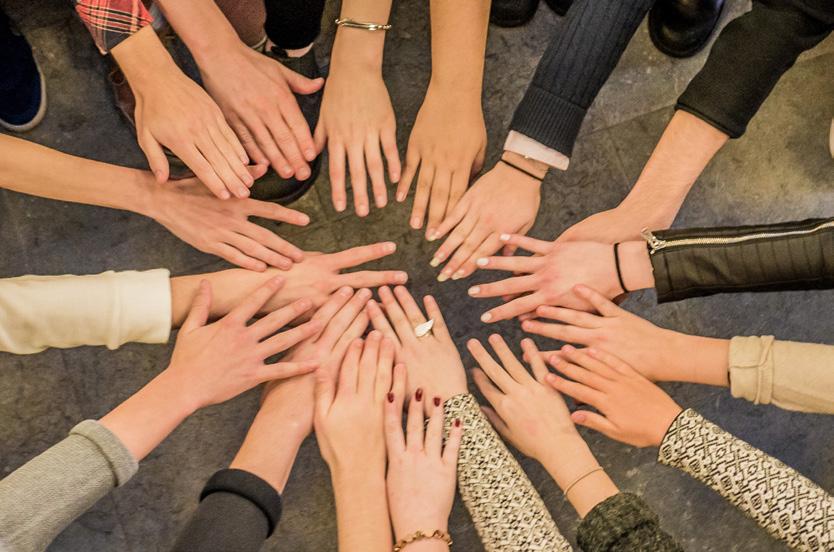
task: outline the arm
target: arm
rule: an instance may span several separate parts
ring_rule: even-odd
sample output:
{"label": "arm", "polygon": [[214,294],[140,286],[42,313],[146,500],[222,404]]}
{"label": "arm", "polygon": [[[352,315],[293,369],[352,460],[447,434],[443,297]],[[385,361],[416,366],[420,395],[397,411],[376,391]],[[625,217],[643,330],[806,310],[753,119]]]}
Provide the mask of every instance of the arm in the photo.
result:
{"label": "arm", "polygon": [[828,550],[834,543],[834,499],[817,485],[781,462],[731,435],[702,417],[695,410],[687,409],[676,418],[660,444],[658,459],[660,463],[679,469],[710,487],[754,520],[771,535],[785,542],[793,548],[802,551]]}
{"label": "arm", "polygon": [[91,34],[96,45],[102,54],[105,54],[111,49],[142,28],[151,24],[153,20],[141,0],[109,0],[102,2],[92,2],[88,0],[73,0],[75,10]]}

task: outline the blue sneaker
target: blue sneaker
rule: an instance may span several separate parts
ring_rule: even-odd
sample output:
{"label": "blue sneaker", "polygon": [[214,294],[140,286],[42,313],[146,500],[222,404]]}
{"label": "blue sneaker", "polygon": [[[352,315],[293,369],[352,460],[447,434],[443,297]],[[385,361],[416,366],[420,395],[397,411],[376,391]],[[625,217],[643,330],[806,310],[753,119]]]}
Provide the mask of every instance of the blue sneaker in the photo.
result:
{"label": "blue sneaker", "polygon": [[12,25],[7,16],[0,9],[0,126],[12,131],[22,132],[33,128],[44,118],[47,102],[43,75],[34,57],[29,43]]}

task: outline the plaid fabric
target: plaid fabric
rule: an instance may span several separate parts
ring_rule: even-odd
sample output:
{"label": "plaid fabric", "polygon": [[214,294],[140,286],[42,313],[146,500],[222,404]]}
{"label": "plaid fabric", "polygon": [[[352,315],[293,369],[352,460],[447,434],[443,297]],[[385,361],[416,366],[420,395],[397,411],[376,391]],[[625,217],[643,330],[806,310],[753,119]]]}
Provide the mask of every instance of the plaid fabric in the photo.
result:
{"label": "plaid fabric", "polygon": [[128,37],[153,21],[153,19],[143,4],[141,0],[73,0],[76,11],[90,32],[99,50],[104,54]]}

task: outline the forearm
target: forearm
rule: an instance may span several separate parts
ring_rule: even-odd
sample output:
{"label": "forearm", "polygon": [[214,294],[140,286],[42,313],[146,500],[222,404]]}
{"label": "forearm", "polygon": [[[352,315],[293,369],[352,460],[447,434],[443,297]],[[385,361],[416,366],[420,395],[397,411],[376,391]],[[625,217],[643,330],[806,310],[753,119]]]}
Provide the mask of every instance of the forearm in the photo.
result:
{"label": "forearm", "polygon": [[243,45],[233,27],[213,0],[197,0],[186,2],[175,0],[160,0],[158,3],[168,21],[188,48],[198,65],[203,68],[211,58],[221,55],[231,49]]}
{"label": "forearm", "polygon": [[[349,70],[354,67],[381,73],[385,36],[385,31],[370,31],[340,26],[337,30],[332,53],[332,70]],[[356,21],[383,24],[387,23],[390,15],[392,0],[344,0],[341,5],[340,18],[345,19],[352,19]]]}
{"label": "forearm", "polygon": [[664,369],[655,375],[658,381],[668,381],[693,383],[723,387],[729,387],[729,356],[730,340],[690,335],[666,329],[667,333],[664,349],[669,356],[663,364]]}
{"label": "forearm", "polygon": [[438,86],[456,94],[465,95],[469,101],[480,103],[483,80],[484,62],[490,3],[483,0],[470,0],[463,2],[451,2],[447,0],[432,0],[430,4],[431,26],[432,73],[430,86]]}
{"label": "forearm", "polygon": [[392,541],[383,466],[375,469],[364,466],[357,466],[353,469],[341,471],[337,469],[332,476],[337,515],[338,537],[338,548],[340,552],[386,552],[392,549]]}
{"label": "forearm", "polygon": [[[280,273],[276,270],[268,270],[264,272],[258,272],[242,269],[231,269],[217,272],[175,277],[171,278],[171,319],[172,327],[178,327],[183,323],[198,292],[201,280],[207,280],[212,287],[212,300],[210,312],[210,319],[215,320],[230,312],[244,298],[271,278]],[[281,306],[288,304],[292,300],[280,301],[280,291],[278,296]],[[269,304],[273,307],[277,306],[274,302]]]}
{"label": "forearm", "polygon": [[148,26],[144,28],[112,49],[111,54],[122,70],[134,93],[139,95],[146,86],[158,86],[160,75],[173,71],[180,72],[176,64],[159,39],[152,27]]}
{"label": "forearm", "polygon": [[603,470],[593,471],[600,467],[598,462],[583,439],[578,434],[574,437],[559,440],[549,457],[540,459],[548,472],[563,492],[568,491],[566,497],[577,512],[582,519],[598,504],[620,491]]}
{"label": "forearm", "polygon": [[152,210],[152,176],[146,171],[117,166],[70,155],[15,137],[0,135],[0,151],[2,155],[0,166],[0,187],[26,194],[58,200],[133,211],[149,217]]}

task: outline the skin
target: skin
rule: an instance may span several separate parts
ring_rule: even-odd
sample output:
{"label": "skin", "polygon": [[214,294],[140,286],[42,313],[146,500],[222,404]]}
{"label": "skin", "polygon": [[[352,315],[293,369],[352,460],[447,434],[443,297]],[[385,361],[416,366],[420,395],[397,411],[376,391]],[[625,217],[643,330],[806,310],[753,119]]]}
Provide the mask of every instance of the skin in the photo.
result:
{"label": "skin", "polygon": [[210,0],[186,2],[167,0],[159,3],[167,19],[189,49],[198,65],[206,90],[216,102],[250,158],[258,164],[270,164],[282,178],[295,177],[303,181],[311,175],[309,162],[313,161],[319,152],[315,147],[309,127],[293,94],[312,94],[324,85],[324,79],[308,79],[288,69],[275,60],[253,50],[241,41],[234,29],[214,2]]}
{"label": "skin", "polygon": [[311,372],[319,364],[311,359],[296,359],[292,361],[267,364],[266,359],[288,349],[320,330],[320,323],[316,320],[276,334],[289,322],[311,308],[310,302],[303,300],[273,312],[251,325],[246,325],[252,317],[280,287],[281,282],[274,278],[259,288],[219,321],[207,325],[211,301],[211,286],[206,282],[202,284],[200,293],[195,299],[188,317],[180,330],[169,366],[135,394],[101,419],[100,423],[113,432],[139,462],[187,417],[200,408],[224,402],[265,381],[292,377]]}
{"label": "skin", "polygon": [[[331,190],[334,208],[341,213],[347,208],[345,181],[345,165],[349,166],[350,178],[356,214],[363,217],[369,215],[368,182],[369,178],[376,207],[381,208],[387,204],[387,192],[384,174],[383,155],[387,164],[390,181],[399,181],[401,169],[396,140],[396,121],[388,92],[382,77],[382,64],[385,33],[381,31],[374,32],[340,26],[337,31],[332,51],[330,73],[324,90],[319,121],[314,136],[317,150],[322,150],[326,143],[329,154]],[[392,0],[343,0],[340,17],[359,21],[383,23],[388,21]]]}
{"label": "skin", "polygon": [[[302,226],[309,224],[309,216],[276,204],[246,198],[221,200],[211,194],[197,178],[184,179],[160,185],[148,171],[126,168],[68,155],[18,138],[0,135],[0,187],[19,192],[53,199],[127,210],[154,219],[178,237],[202,252],[216,255],[232,263],[250,270],[263,271],[269,266],[286,269],[304,258],[303,252],[276,234],[250,221],[251,216]],[[262,175],[265,167],[249,167],[254,178]]]}
{"label": "skin", "polygon": [[435,321],[430,334],[417,338],[414,332],[414,327],[428,320],[414,299],[405,287],[401,286],[396,287],[393,292],[386,285],[379,289],[382,307],[376,301],[369,301],[367,309],[371,324],[395,343],[398,363],[404,364],[408,370],[408,396],[413,395],[418,387],[428,396],[437,396],[444,402],[450,397],[467,392],[466,377],[462,362],[436,301],[432,296],[424,296],[424,304],[427,316]]}
{"label": "skin", "polygon": [[[403,432],[402,415],[407,376],[405,368],[399,365],[395,369],[391,391],[388,395],[384,413],[385,435],[388,458],[387,493],[395,540],[399,541],[420,531],[428,535],[439,529],[448,534],[448,521],[455,495],[457,461],[463,430],[459,420],[451,426],[445,448],[443,444],[443,410],[440,398],[416,397],[408,403],[407,434]],[[409,544],[409,548],[420,551],[447,551],[450,547],[440,539],[426,539]],[[431,414],[424,420],[423,400],[427,401],[427,406]]]}
{"label": "skin", "polygon": [[249,159],[242,145],[225,119],[221,110],[206,92],[180,70],[159,40],[151,26],[147,26],[120,43],[110,51],[121,68],[130,85],[136,99],[135,116],[138,143],[148,160],[149,165],[159,183],[167,182],[169,175],[169,165],[162,148],[166,147],[185,163],[197,177],[213,194],[222,199],[247,197],[254,179],[246,169]]}
{"label": "skin", "polygon": [[483,411],[500,434],[521,452],[541,462],[563,491],[568,489],[567,498],[582,518],[600,502],[620,492],[604,471],[592,471],[600,466],[571,420],[567,406],[559,393],[544,382],[549,372],[531,339],[522,340],[522,348],[533,360],[531,364],[532,374],[520,363],[500,336],[493,334],[488,340],[499,360],[497,362],[478,340],[469,340],[467,347],[482,369],[473,370],[474,381],[493,408],[484,407]]}
{"label": "skin", "polygon": [[[575,293],[589,302],[599,315],[558,307],[539,307],[535,313],[541,319],[522,322],[522,328],[527,332],[600,350],[611,351],[638,370],[645,377],[651,381],[677,381],[729,387],[729,340],[688,335],[661,328],[619,307],[598,292],[586,286],[577,286]],[[546,358],[559,353],[554,351],[543,354]],[[559,323],[547,323],[540,321],[547,319],[553,320]]]}
{"label": "skin", "polygon": [[319,370],[316,375],[314,424],[322,456],[330,467],[336,504],[339,547],[340,551],[389,551],[392,546],[385,482],[386,453],[383,426],[383,405],[391,388],[393,363],[395,354],[393,341],[383,338],[381,332],[371,332],[365,342],[358,338],[351,343],[338,370]]}
{"label": "skin", "polygon": [[465,192],[470,180],[482,168],[487,141],[485,125],[481,105],[484,59],[490,3],[485,1],[453,2],[434,0],[430,3],[432,67],[431,79],[422,105],[413,126],[407,148],[405,169],[397,190],[397,201],[404,201],[416,175],[417,179],[416,192],[410,220],[411,228],[421,229],[427,214],[426,238],[431,241],[444,217],[452,211]]}

